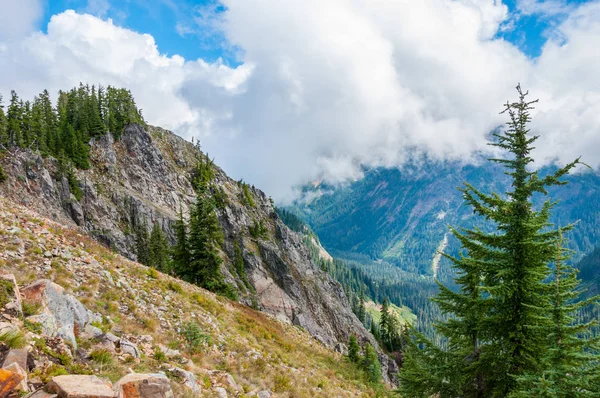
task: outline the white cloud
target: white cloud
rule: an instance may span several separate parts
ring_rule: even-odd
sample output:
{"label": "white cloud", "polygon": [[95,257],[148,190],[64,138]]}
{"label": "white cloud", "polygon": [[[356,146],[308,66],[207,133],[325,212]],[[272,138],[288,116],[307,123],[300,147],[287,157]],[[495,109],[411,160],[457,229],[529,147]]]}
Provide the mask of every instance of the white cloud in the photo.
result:
{"label": "white cloud", "polygon": [[600,132],[600,54],[590,49],[600,48],[600,2],[592,2],[571,11],[536,60],[529,59],[513,45],[495,37],[509,16],[501,1],[487,0],[287,0],[284,8],[279,2],[264,0],[223,0],[228,10],[209,22],[222,30],[230,45],[243,51],[241,67],[161,55],[152,37],[121,28],[108,21],[70,11],[53,17],[46,34],[36,33],[18,42],[0,44],[0,92],[15,88],[24,96],[31,96],[45,87],[55,91],[85,81],[130,87],[149,122],[173,129],[186,137],[200,136],[205,149],[233,176],[254,183],[279,199],[290,196],[292,186],[319,178],[335,181],[361,177],[361,166],[397,166],[420,153],[436,159],[468,159],[473,153],[486,150],[487,133],[505,120],[498,114],[504,102],[515,97],[514,86],[518,82],[542,99],[534,118],[534,128],[541,133],[537,154],[546,161],[565,161],[581,154],[587,162],[599,167]]}
{"label": "white cloud", "polygon": [[35,30],[43,12],[43,8],[40,0],[0,0],[0,42],[21,37]]}

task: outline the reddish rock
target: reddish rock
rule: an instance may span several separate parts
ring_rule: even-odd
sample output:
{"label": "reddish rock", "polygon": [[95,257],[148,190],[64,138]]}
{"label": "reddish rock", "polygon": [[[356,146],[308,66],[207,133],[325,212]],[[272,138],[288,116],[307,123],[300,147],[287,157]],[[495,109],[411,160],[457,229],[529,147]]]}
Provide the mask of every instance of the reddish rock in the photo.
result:
{"label": "reddish rock", "polygon": [[165,375],[159,374],[138,374],[132,373],[125,376],[116,383],[115,388],[117,394],[117,398],[173,398],[174,396],[169,380]]}
{"label": "reddish rock", "polygon": [[28,351],[25,349],[11,349],[8,353],[3,362],[2,367],[5,368],[9,365],[13,363],[17,363],[22,369],[27,370],[28,368],[27,363]]}
{"label": "reddish rock", "polygon": [[23,379],[23,378],[20,374],[10,371],[11,370],[0,369],[0,398],[6,398],[10,393],[15,391]]}

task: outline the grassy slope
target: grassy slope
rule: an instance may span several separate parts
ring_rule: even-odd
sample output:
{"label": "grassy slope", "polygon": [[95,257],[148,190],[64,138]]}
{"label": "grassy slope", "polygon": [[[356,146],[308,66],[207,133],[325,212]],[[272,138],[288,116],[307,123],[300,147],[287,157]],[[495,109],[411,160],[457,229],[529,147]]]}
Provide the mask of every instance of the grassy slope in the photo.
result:
{"label": "grassy slope", "polygon": [[[147,268],[117,255],[76,230],[66,228],[35,214],[0,197],[0,267],[15,274],[19,283],[23,285],[40,278],[50,278],[79,298],[88,308],[101,313],[111,321],[110,326],[114,331],[134,335],[152,335],[155,344],[161,343],[180,350],[190,359],[185,367],[196,374],[209,390],[213,380],[207,370],[220,370],[229,372],[244,390],[271,389],[278,397],[359,396],[369,397],[379,395],[372,386],[367,385],[361,372],[338,354],[326,349],[304,331],[201,289],[165,275],[151,271]],[[197,323],[210,338],[211,344],[192,356],[178,331],[181,325],[189,320]],[[139,372],[157,371],[162,363],[147,355],[138,363],[107,366],[100,372],[114,380],[126,373],[128,366]]]}

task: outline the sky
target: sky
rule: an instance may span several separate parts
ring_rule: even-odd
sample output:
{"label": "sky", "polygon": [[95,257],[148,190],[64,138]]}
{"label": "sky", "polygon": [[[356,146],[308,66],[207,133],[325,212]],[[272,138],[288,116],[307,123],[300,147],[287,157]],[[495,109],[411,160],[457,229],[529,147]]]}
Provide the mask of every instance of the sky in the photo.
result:
{"label": "sky", "polygon": [[243,178],[282,202],[293,198],[299,186],[318,179],[336,183],[360,178],[365,167],[396,167],[425,160],[472,162],[489,151],[490,132],[506,121],[499,113],[507,100],[514,100],[517,82],[541,100],[533,112],[532,132],[541,136],[534,154],[539,164],[563,163],[579,156],[594,168],[600,167],[600,23],[600,0],[579,1],[555,0],[205,0],[0,0],[0,91],[6,98],[13,88],[22,98],[30,99],[45,88],[54,93],[82,82],[125,87],[132,91],[148,122],[171,130],[187,139],[198,138],[206,152],[235,179]]}

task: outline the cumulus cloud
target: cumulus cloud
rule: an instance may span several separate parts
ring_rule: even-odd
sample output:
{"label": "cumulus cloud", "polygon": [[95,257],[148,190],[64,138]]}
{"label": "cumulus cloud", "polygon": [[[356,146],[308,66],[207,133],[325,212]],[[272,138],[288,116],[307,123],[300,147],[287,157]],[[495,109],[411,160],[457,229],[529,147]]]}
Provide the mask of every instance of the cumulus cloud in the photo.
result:
{"label": "cumulus cloud", "polygon": [[537,153],[545,162],[569,160],[578,154],[595,166],[599,166],[600,131],[600,55],[592,49],[600,47],[600,2],[591,2],[571,10],[535,60],[529,59],[518,48],[496,36],[510,18],[507,7],[499,0],[327,0],[287,0],[285,6],[269,0],[223,0],[217,16],[198,15],[223,33],[232,48],[240,48],[240,66],[235,67],[161,54],[152,37],[121,28],[109,21],[69,11],[51,18],[47,34],[35,33],[19,41],[0,43],[0,92],[15,88],[26,97],[46,88],[55,90],[76,84],[80,81],[126,86],[133,91],[148,120],[190,138],[199,137],[205,149],[235,178],[244,178],[279,199],[290,198],[293,186],[317,179],[340,181],[350,178],[360,178],[362,167],[382,166],[395,167],[422,154],[435,159],[470,160],[473,154],[488,150],[486,136],[505,119],[498,114],[504,101],[515,98],[514,86],[519,81],[542,101],[534,116],[534,129],[542,135]]}
{"label": "cumulus cloud", "polygon": [[36,27],[43,13],[43,7],[39,0],[0,0],[0,41],[5,41],[11,39],[18,38],[33,31]]}

